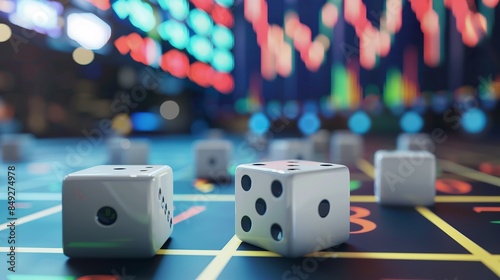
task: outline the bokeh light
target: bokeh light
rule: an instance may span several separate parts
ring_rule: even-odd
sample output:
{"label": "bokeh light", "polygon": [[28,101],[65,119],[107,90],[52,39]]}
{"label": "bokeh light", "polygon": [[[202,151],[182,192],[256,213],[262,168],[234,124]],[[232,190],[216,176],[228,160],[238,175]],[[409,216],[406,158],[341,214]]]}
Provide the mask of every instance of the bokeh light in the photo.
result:
{"label": "bokeh light", "polygon": [[353,113],[349,119],[348,122],[348,126],[351,131],[357,134],[363,134],[367,133],[370,129],[372,124],[371,120],[367,113],[363,111],[358,111],[354,113]]}
{"label": "bokeh light", "polygon": [[2,23],[0,23],[0,42],[4,42],[8,41],[11,37],[12,36],[12,32],[11,28],[7,25]]}
{"label": "bokeh light", "polygon": [[270,126],[270,123],[268,119],[264,113],[259,112],[254,114],[253,114],[249,120],[249,124],[248,124],[250,131],[254,133],[259,135],[263,134],[267,132]]}
{"label": "bokeh light", "polygon": [[160,107],[160,113],[162,117],[168,120],[172,120],[176,118],[179,115],[180,109],[179,105],[174,101],[168,100],[170,101],[165,101]]}
{"label": "bokeh light", "polygon": [[222,49],[215,49],[213,53],[212,64],[215,69],[222,72],[230,72],[233,70],[234,66],[234,59],[233,55],[229,51]]}
{"label": "bokeh light", "polygon": [[209,35],[212,30],[213,24],[211,17],[204,11],[197,9],[193,9],[189,14],[188,23],[189,25],[197,34],[206,36]]}
{"label": "bokeh light", "polygon": [[212,44],[209,39],[203,36],[197,35],[193,35],[190,39],[188,47],[188,51],[197,59],[200,61],[205,62],[210,62],[212,58],[213,51],[213,47]]}
{"label": "bokeh light", "polygon": [[220,25],[215,25],[212,32],[212,41],[215,46],[220,48],[231,49],[233,48],[234,44],[234,36],[230,29]]}
{"label": "bokeh light", "polygon": [[286,102],[283,108],[283,112],[284,116],[290,119],[294,119],[298,116],[299,112],[299,106],[297,102],[292,100]]}
{"label": "bokeh light", "polygon": [[73,51],[72,56],[74,60],[77,64],[83,65],[87,65],[91,63],[94,59],[94,52],[91,51],[81,47],[80,47],[78,48],[77,48]]}
{"label": "bokeh light", "polygon": [[268,102],[266,108],[267,115],[269,116],[271,120],[275,120],[279,118],[281,116],[282,110],[280,102],[277,100],[272,100]]}
{"label": "bokeh light", "polygon": [[481,132],[485,129],[487,122],[487,118],[484,112],[481,110],[477,108],[473,108],[463,113],[462,118],[462,123],[463,129],[467,132],[472,134],[476,134]]}
{"label": "bokeh light", "polygon": [[307,112],[309,113],[306,113],[299,119],[298,126],[301,132],[305,135],[311,135],[317,132],[321,126],[321,122],[319,118],[316,113],[311,112]]}
{"label": "bokeh light", "polygon": [[419,132],[423,127],[424,123],[423,119],[421,115],[414,111],[409,111],[405,113],[404,113],[400,120],[400,125],[401,129],[405,132],[412,133]]}
{"label": "bokeh light", "polygon": [[123,135],[121,136],[128,135],[132,130],[132,123],[129,116],[127,114],[121,113],[113,117],[112,122],[112,129],[119,135]]}
{"label": "bokeh light", "polygon": [[137,112],[132,114],[131,115],[131,119],[133,127],[134,130],[139,131],[155,131],[159,129],[160,125],[160,121],[157,114],[156,114],[149,112]]}

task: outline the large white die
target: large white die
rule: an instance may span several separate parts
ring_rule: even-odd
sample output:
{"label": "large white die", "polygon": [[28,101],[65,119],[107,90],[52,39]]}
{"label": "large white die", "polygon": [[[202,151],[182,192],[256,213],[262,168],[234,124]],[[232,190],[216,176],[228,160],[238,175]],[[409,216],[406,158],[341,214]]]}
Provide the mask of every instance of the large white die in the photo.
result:
{"label": "large white die", "polygon": [[333,134],[330,140],[330,160],[341,164],[352,165],[356,164],[357,161],[362,158],[363,152],[363,147],[364,143],[363,138],[359,135],[346,131],[340,131],[333,133]]}
{"label": "large white die", "polygon": [[284,160],[288,159],[307,160],[311,160],[313,157],[313,150],[314,148],[312,142],[305,139],[279,139],[271,141],[269,148],[269,160]]}
{"label": "large white die", "polygon": [[435,156],[429,152],[423,151],[381,151],[375,152],[375,195],[379,203],[385,205],[405,206],[428,205],[434,204],[435,193],[436,167]]}
{"label": "large white die", "polygon": [[235,228],[236,236],[246,242],[267,249],[288,257],[298,257],[305,254],[325,249],[345,242],[349,236],[350,195],[349,186],[349,170],[345,166],[327,163],[295,160],[291,161],[274,161],[239,165],[236,170],[235,181]]}
{"label": "large white die", "polygon": [[428,134],[422,133],[403,133],[398,136],[397,141],[397,150],[404,150],[425,151],[434,152],[435,148],[435,144],[434,143]]}
{"label": "large white die", "polygon": [[144,140],[132,140],[124,138],[112,138],[107,141],[107,145],[109,157],[108,164],[135,165],[143,165],[148,164],[150,146],[148,141]]}
{"label": "large white die", "polygon": [[105,258],[152,257],[162,247],[173,231],[173,175],[172,170],[169,166],[113,165],[102,165],[75,172],[67,175],[63,182],[62,197],[63,237],[63,246],[64,254],[70,257],[98,257]]}
{"label": "large white die", "polygon": [[228,171],[230,161],[232,154],[233,146],[231,142],[227,140],[217,139],[211,139],[207,140],[200,140],[196,142],[194,146],[196,170],[196,177],[218,182],[218,181],[225,182],[230,180],[230,175]]}

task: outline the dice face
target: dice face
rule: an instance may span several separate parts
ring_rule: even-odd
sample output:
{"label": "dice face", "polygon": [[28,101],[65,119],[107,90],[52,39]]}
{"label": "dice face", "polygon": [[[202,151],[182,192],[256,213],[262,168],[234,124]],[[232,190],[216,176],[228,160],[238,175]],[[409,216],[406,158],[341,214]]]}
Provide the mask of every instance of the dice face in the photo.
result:
{"label": "dice face", "polygon": [[400,150],[424,151],[434,152],[435,148],[435,144],[434,143],[428,134],[420,133],[403,133],[398,136],[397,141],[397,149]]}
{"label": "dice face", "polygon": [[131,140],[123,138],[113,138],[108,141],[107,145],[109,156],[108,164],[135,165],[143,165],[148,164],[149,150],[149,143],[144,140]]}
{"label": "dice face", "polygon": [[202,140],[195,143],[195,150],[196,174],[197,178],[207,179],[212,181],[216,181],[220,180],[225,181],[229,180],[230,176],[228,172],[228,167],[232,151],[232,143],[225,140]]}
{"label": "dice face", "polygon": [[434,155],[428,152],[422,151],[377,151],[375,154],[375,195],[379,203],[385,205],[409,206],[424,205],[434,205],[436,172],[436,165]]}
{"label": "dice face", "polygon": [[30,134],[7,134],[2,136],[0,140],[2,160],[5,162],[19,162],[29,160],[29,156],[31,151],[34,144],[34,137]]}
{"label": "dice face", "polygon": [[277,140],[273,140],[270,144],[269,151],[269,160],[284,160],[288,159],[305,160],[311,160],[313,157],[313,143],[304,139],[281,139]]}
{"label": "dice face", "polygon": [[344,131],[340,131],[342,132],[337,132],[332,135],[330,143],[330,158],[332,162],[349,165],[354,165],[358,160],[362,158],[363,152],[363,140],[361,136]]}
{"label": "dice face", "polygon": [[237,237],[246,242],[289,257],[298,257],[302,255],[334,246],[346,241],[349,236],[349,170],[344,166],[318,162],[294,160],[286,160],[239,165],[236,170],[235,183],[235,230]]}
{"label": "dice face", "polygon": [[172,170],[169,166],[125,165],[102,165],[69,174],[63,181],[62,200],[63,230],[63,253],[69,257],[112,258],[153,257],[173,232],[173,177]]}

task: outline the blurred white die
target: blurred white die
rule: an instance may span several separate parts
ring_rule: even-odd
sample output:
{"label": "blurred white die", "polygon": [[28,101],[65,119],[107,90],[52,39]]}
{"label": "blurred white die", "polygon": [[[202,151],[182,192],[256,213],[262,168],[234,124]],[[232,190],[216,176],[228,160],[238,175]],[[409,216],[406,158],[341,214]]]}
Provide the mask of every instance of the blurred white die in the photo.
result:
{"label": "blurred white die", "polygon": [[25,161],[29,160],[33,144],[34,146],[34,137],[30,134],[6,134],[1,137],[0,141],[1,145],[2,159],[5,162],[16,162]]}
{"label": "blurred white die", "polygon": [[426,151],[434,152],[435,148],[434,143],[428,134],[422,133],[403,133],[398,136],[397,141],[397,149],[400,150]]}
{"label": "blurred white die", "polygon": [[288,159],[307,160],[311,160],[313,157],[313,146],[312,142],[305,139],[279,139],[271,141],[269,148],[269,160],[284,160]]}
{"label": "blurred white die", "polygon": [[384,151],[380,150],[375,153],[375,195],[379,204],[390,205],[408,206],[425,205],[433,205],[435,196],[436,167],[435,156],[429,152],[423,151]]}
{"label": "blurred white die", "polygon": [[131,140],[123,138],[113,138],[107,141],[107,145],[109,157],[108,164],[135,165],[143,165],[148,164],[150,145],[146,140]]}
{"label": "blurred white die", "polygon": [[285,160],[239,165],[236,170],[235,183],[235,231],[237,237],[246,242],[280,254],[289,257],[298,257],[302,255],[332,247],[346,241],[349,236],[350,226],[349,222],[350,210],[349,171],[347,167],[335,164],[296,160],[290,161]]}
{"label": "blurred white die", "polygon": [[201,140],[196,142],[194,150],[195,154],[196,177],[206,179],[213,181],[226,181],[230,179],[230,176],[228,170],[233,148],[233,146],[231,142],[227,140],[219,140],[211,139],[209,140]]}
{"label": "blurred white die", "polygon": [[309,137],[309,141],[312,141],[313,145],[313,149],[315,153],[322,154],[327,154],[329,150],[330,134],[329,130],[323,129],[317,132]]}
{"label": "blurred white die", "polygon": [[63,248],[64,254],[70,257],[101,258],[153,257],[170,236],[173,230],[173,175],[172,170],[169,166],[111,165],[102,165],[75,172],[67,175],[63,182],[62,197],[63,237]]}
{"label": "blurred white die", "polygon": [[363,138],[359,135],[346,131],[339,131],[332,134],[330,142],[330,160],[333,162],[342,164],[351,165],[356,164],[357,161],[362,158],[363,152]]}

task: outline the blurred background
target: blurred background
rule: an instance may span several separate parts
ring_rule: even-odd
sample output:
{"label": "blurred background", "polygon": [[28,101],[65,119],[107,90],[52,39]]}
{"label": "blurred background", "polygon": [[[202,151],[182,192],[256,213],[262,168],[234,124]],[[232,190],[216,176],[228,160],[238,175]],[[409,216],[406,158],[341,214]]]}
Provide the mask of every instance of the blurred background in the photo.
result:
{"label": "blurred background", "polygon": [[500,111],[497,105],[500,94],[500,10],[497,0],[271,0],[0,0],[0,133],[28,132],[40,137],[62,137],[83,136],[83,132],[110,124],[115,135],[133,135],[199,133],[208,128],[221,128],[229,131],[261,134],[284,124],[282,131],[310,135],[321,129],[347,129],[360,134],[381,134],[405,132],[430,132],[438,128],[453,134],[476,137],[500,133]]}

